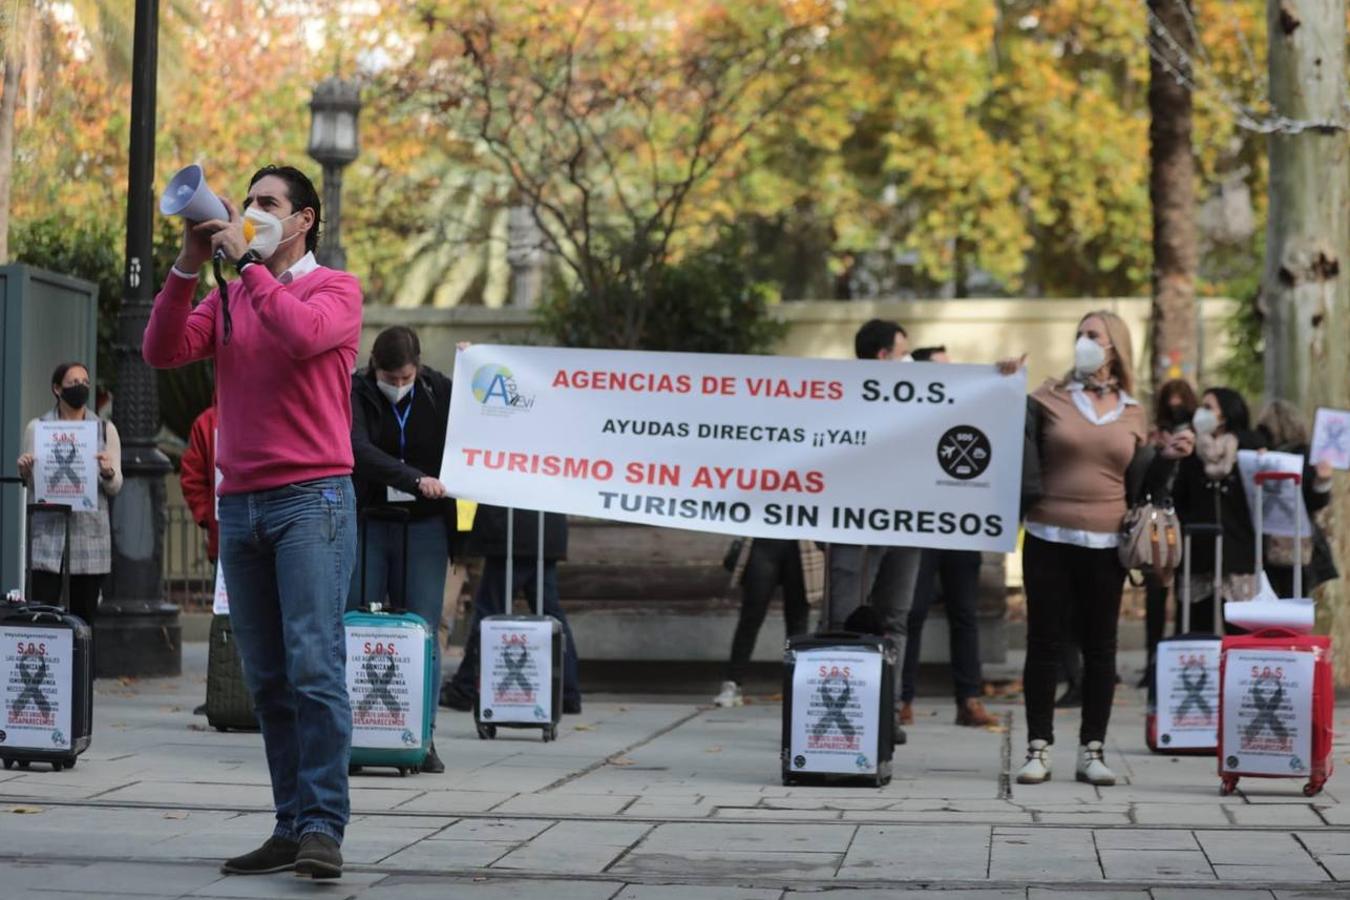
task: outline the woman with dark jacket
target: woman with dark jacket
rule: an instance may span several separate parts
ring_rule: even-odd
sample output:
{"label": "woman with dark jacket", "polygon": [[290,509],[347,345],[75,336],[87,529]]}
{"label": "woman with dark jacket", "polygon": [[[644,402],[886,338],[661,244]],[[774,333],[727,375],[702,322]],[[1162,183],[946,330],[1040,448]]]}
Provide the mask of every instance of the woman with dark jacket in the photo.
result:
{"label": "woman with dark jacket", "polygon": [[[1311,534],[1305,533],[1303,539],[1305,546],[1310,547],[1310,560],[1303,568],[1301,588],[1304,596],[1310,596],[1318,585],[1339,577],[1328,540],[1316,521],[1316,514],[1330,504],[1333,470],[1329,463],[1322,461],[1309,461],[1310,432],[1305,420],[1294,405],[1282,400],[1275,400],[1268,403],[1260,415],[1257,430],[1265,448],[1273,451],[1297,454],[1305,458],[1302,486],[1303,499],[1312,525]],[[1275,593],[1281,598],[1294,597],[1293,566],[1278,564],[1267,554],[1263,564]]]}
{"label": "woman with dark jacket", "polygon": [[[363,538],[359,548],[347,609],[378,603],[413,612],[425,620],[434,637],[439,624],[452,539],[456,529],[455,502],[435,475],[441,467],[452,384],[444,375],[420,363],[420,341],[411,329],[396,325],[381,332],[375,340],[368,369],[353,376],[352,417],[353,478]],[[420,771],[436,773],[445,771],[433,745]],[[440,643],[434,640],[434,672],[440,672]],[[407,546],[402,545],[406,520]]]}
{"label": "woman with dark jacket", "polygon": [[[1221,527],[1223,547],[1222,590],[1225,600],[1250,600],[1256,590],[1254,541],[1255,535],[1250,509],[1237,464],[1238,451],[1259,449],[1262,439],[1251,430],[1249,409],[1240,394],[1226,386],[1206,389],[1192,421],[1195,438],[1195,452],[1178,464],[1173,487],[1173,497],[1177,513],[1183,525],[1216,524]],[[1214,615],[1215,545],[1207,539],[1194,542],[1191,553],[1191,621],[1198,627],[1208,627]],[[1177,625],[1180,629],[1180,607],[1178,603]]]}

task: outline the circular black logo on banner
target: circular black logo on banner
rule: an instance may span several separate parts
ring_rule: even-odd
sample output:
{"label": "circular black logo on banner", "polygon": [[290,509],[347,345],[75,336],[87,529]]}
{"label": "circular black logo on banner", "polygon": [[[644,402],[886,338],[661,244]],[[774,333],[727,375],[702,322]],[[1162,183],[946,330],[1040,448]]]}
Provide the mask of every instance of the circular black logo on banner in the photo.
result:
{"label": "circular black logo on banner", "polygon": [[991,445],[985,434],[977,428],[962,425],[948,430],[939,440],[937,452],[939,464],[950,477],[962,480],[969,480],[978,477],[986,471],[992,459]]}
{"label": "circular black logo on banner", "polygon": [[481,715],[480,717],[484,720],[489,720],[493,718],[494,711],[491,709],[486,709],[481,711]]}
{"label": "circular black logo on banner", "polygon": [[806,764],[806,758],[802,755],[797,755],[794,759],[794,765],[798,768],[803,768]]}

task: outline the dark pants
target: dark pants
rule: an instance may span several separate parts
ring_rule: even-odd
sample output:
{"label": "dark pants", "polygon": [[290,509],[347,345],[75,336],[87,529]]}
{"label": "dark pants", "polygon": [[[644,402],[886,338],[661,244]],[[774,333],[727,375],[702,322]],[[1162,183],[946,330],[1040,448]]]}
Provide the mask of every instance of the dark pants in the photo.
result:
{"label": "dark pants", "polygon": [[[101,588],[106,577],[104,574],[70,575],[70,592],[68,610],[93,628]],[[40,604],[56,606],[62,606],[61,589],[61,578],[60,574],[34,570],[32,574],[32,600]]]}
{"label": "dark pants", "polygon": [[742,602],[732,644],[728,678],[740,684],[743,680],[774,589],[781,585],[783,590],[784,612],[787,637],[807,633],[810,608],[807,603],[799,548],[796,540],[772,539],[754,539],[742,579]]}
{"label": "dark pants", "polygon": [[[478,692],[481,631],[480,624],[484,617],[502,614],[507,611],[505,578],[506,562],[505,557],[488,557],[484,562],[483,572],[474,599],[474,608],[462,662],[451,680],[455,688],[467,696],[476,696]],[[578,657],[569,624],[561,605],[557,579],[557,561],[547,560],[544,567],[543,598],[544,614],[555,618],[561,623],[564,639],[563,670],[563,692],[565,701],[580,700]],[[513,593],[524,593],[532,614],[536,609],[537,560],[519,559],[513,563]]]}
{"label": "dark pants", "polygon": [[1058,663],[1067,611],[1071,611],[1075,635],[1083,656],[1081,744],[1104,740],[1114,698],[1118,620],[1125,576],[1115,548],[1091,549],[1044,541],[1028,534],[1024,542],[1023,567],[1028,619],[1027,652],[1024,674],[1025,705],[1029,739],[1053,742],[1054,705]]}
{"label": "dark pants", "polygon": [[1169,586],[1163,582],[1155,572],[1149,572],[1145,576],[1146,626],[1146,643],[1149,677],[1151,677],[1157,647],[1165,632],[1166,626],[1166,606],[1169,590]]}
{"label": "dark pants", "polygon": [[979,551],[949,550],[924,550],[912,605],[908,619],[908,635],[903,664],[902,702],[912,702],[916,691],[922,632],[930,607],[937,596],[939,580],[949,628],[949,652],[953,676],[955,699],[959,702],[981,695],[983,681],[980,661],[977,616],[979,579],[982,557]]}

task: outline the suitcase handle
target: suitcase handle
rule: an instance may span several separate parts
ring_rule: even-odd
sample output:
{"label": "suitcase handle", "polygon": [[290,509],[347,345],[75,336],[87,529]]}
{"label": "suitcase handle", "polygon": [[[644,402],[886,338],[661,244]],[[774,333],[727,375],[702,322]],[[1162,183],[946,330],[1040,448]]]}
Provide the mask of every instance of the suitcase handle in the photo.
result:
{"label": "suitcase handle", "polygon": [[[507,506],[506,509],[507,517],[504,605],[503,613],[509,615],[513,604],[514,534],[514,522],[515,508]],[[545,545],[545,512],[539,509],[536,513],[537,519],[536,575],[536,615],[542,617],[544,613],[543,587],[545,567],[544,553]]]}
{"label": "suitcase handle", "polygon": [[[1264,574],[1264,527],[1265,485],[1269,482],[1292,482],[1297,490],[1303,481],[1301,473],[1277,471],[1259,471],[1253,474],[1253,483],[1256,489],[1255,568],[1258,578]],[[1301,562],[1302,554],[1302,503],[1298,502],[1294,517],[1295,531],[1293,577],[1294,599],[1303,598],[1302,584],[1303,566]]]}
{"label": "suitcase handle", "polygon": [[1251,636],[1261,638],[1285,639],[1286,638],[1297,638],[1302,636],[1300,633],[1291,629],[1279,626],[1264,628],[1252,633]]}

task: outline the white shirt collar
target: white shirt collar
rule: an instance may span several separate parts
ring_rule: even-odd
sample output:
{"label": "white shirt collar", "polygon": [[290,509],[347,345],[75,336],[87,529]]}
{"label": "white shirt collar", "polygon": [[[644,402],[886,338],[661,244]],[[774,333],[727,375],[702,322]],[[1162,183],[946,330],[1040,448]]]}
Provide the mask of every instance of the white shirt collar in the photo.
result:
{"label": "white shirt collar", "polygon": [[1137,401],[1124,390],[1118,390],[1119,400],[1117,407],[1100,416],[1091,401],[1086,395],[1086,388],[1081,382],[1072,381],[1068,386],[1076,407],[1087,420],[1097,425],[1105,425],[1110,424],[1118,420],[1128,406],[1139,405]]}
{"label": "white shirt collar", "polygon": [[308,252],[284,272],[277,280],[282,284],[291,284],[294,280],[311,273],[319,267],[313,252]]}

